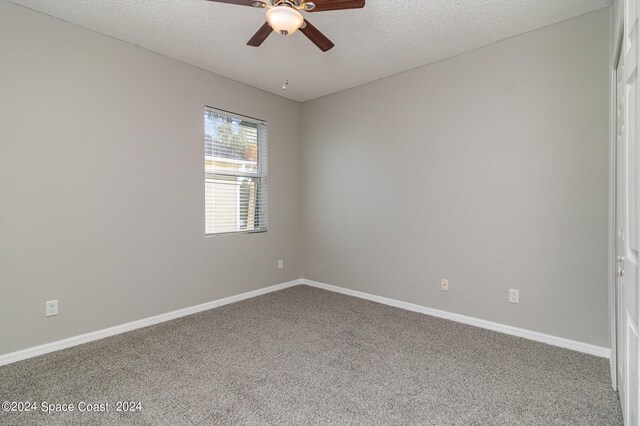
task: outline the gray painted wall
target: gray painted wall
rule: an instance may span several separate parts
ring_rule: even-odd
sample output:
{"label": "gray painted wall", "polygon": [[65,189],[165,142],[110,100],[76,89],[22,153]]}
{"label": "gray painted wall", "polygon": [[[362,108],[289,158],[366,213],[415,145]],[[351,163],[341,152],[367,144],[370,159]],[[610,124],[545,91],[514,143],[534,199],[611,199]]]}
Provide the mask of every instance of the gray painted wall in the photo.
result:
{"label": "gray painted wall", "polygon": [[[301,105],[170,59],[0,0],[0,345],[1,354],[299,278],[306,278],[604,346],[608,339],[606,255],[607,246],[608,10],[600,11],[428,66]],[[265,234],[204,238],[202,110],[206,104],[268,120],[270,140],[269,173],[270,231]],[[60,300],[60,316],[44,318],[44,300]],[[507,303],[507,288],[521,289],[521,305]],[[450,278],[450,292],[439,291],[439,278]],[[285,258],[285,270],[276,270],[276,259]],[[252,263],[237,262],[241,254]]]}
{"label": "gray painted wall", "polygon": [[[300,149],[299,104],[0,0],[0,350],[1,354],[299,278],[300,274]],[[268,120],[270,141],[269,164],[269,232],[262,234],[204,238],[203,111],[205,104]],[[56,317],[44,318],[44,301],[58,298],[61,313]],[[276,270],[278,258],[285,259],[285,270]]]}
{"label": "gray painted wall", "polygon": [[[602,10],[529,33],[454,58],[339,93],[305,104],[304,173],[305,256],[302,273],[309,279],[602,346],[609,346],[607,281],[609,10]],[[508,303],[508,288],[520,289],[521,304]],[[440,278],[449,278],[450,292],[439,290]]]}

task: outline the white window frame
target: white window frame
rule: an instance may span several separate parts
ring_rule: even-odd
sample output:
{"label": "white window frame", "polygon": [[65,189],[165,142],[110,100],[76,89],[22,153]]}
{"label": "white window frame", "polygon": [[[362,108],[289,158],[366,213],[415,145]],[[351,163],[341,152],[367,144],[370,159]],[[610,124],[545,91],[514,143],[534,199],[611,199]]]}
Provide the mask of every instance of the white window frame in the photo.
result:
{"label": "white window frame", "polygon": [[[208,111],[238,120],[254,124],[258,127],[257,138],[257,142],[258,146],[257,151],[257,172],[240,172],[227,171],[220,173],[207,173],[205,168],[204,182],[206,187],[207,181],[213,180],[217,177],[229,178],[232,177],[239,177],[256,178],[260,187],[259,191],[260,195],[257,200],[256,210],[261,210],[255,215],[262,218],[259,228],[248,230],[244,230],[207,233],[206,225],[207,213],[205,207],[205,237],[212,237],[233,235],[240,234],[247,234],[264,233],[268,231],[268,190],[267,179],[268,149],[267,122],[264,120],[231,112],[221,109],[205,105],[204,112]],[[206,133],[203,138],[204,145],[206,143]]]}

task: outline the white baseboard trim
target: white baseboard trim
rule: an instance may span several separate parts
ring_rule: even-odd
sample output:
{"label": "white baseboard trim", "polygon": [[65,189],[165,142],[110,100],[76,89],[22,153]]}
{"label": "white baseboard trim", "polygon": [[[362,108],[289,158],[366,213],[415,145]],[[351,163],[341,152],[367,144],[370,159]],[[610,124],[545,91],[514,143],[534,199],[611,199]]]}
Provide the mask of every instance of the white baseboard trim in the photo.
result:
{"label": "white baseboard trim", "polygon": [[545,334],[511,326],[462,315],[384,297],[318,282],[306,279],[301,279],[302,284],[343,294],[360,298],[407,310],[433,316],[503,333],[536,341],[601,357],[609,358],[611,349],[590,344]]}
{"label": "white baseboard trim", "polygon": [[609,358],[611,349],[514,327],[453,313],[358,291],[305,279],[298,279],[194,306],[84,334],[6,354],[0,356],[0,366],[112,336],[179,318],[218,307],[302,284],[368,300],[395,307],[462,323],[573,350],[601,357]]}
{"label": "white baseboard trim", "polygon": [[181,309],[104,329],[64,339],[6,354],[0,356],[0,366],[12,363],[59,350],[90,342],[123,333],[179,318],[225,305],[284,289],[301,284],[301,279],[291,281],[236,295],[198,305]]}

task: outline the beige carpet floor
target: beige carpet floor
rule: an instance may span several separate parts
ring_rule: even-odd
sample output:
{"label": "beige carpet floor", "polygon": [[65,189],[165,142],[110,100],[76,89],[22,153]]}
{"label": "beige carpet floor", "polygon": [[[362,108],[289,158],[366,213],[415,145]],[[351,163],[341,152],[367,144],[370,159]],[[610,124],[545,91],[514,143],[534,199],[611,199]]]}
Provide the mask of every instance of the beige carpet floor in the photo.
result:
{"label": "beige carpet floor", "polygon": [[[300,286],[6,366],[0,368],[0,401],[36,402],[38,410],[20,413],[0,411],[1,425],[35,424],[234,425],[374,425],[622,425],[619,399],[610,384],[608,360],[305,286]],[[109,404],[109,412],[77,412],[79,403]],[[74,404],[77,411],[44,413],[43,404]],[[133,412],[115,412],[118,401],[140,402],[140,409]]]}

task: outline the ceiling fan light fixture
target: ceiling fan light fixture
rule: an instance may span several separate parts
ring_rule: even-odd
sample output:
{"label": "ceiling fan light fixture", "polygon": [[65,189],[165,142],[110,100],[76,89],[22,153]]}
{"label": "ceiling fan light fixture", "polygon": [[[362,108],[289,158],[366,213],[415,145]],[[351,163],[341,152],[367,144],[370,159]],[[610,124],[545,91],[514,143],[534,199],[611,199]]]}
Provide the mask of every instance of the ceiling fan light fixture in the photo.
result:
{"label": "ceiling fan light fixture", "polygon": [[267,11],[266,18],[270,26],[276,33],[284,35],[291,35],[303,25],[304,20],[301,14],[293,8],[288,6],[278,6],[271,8]]}

